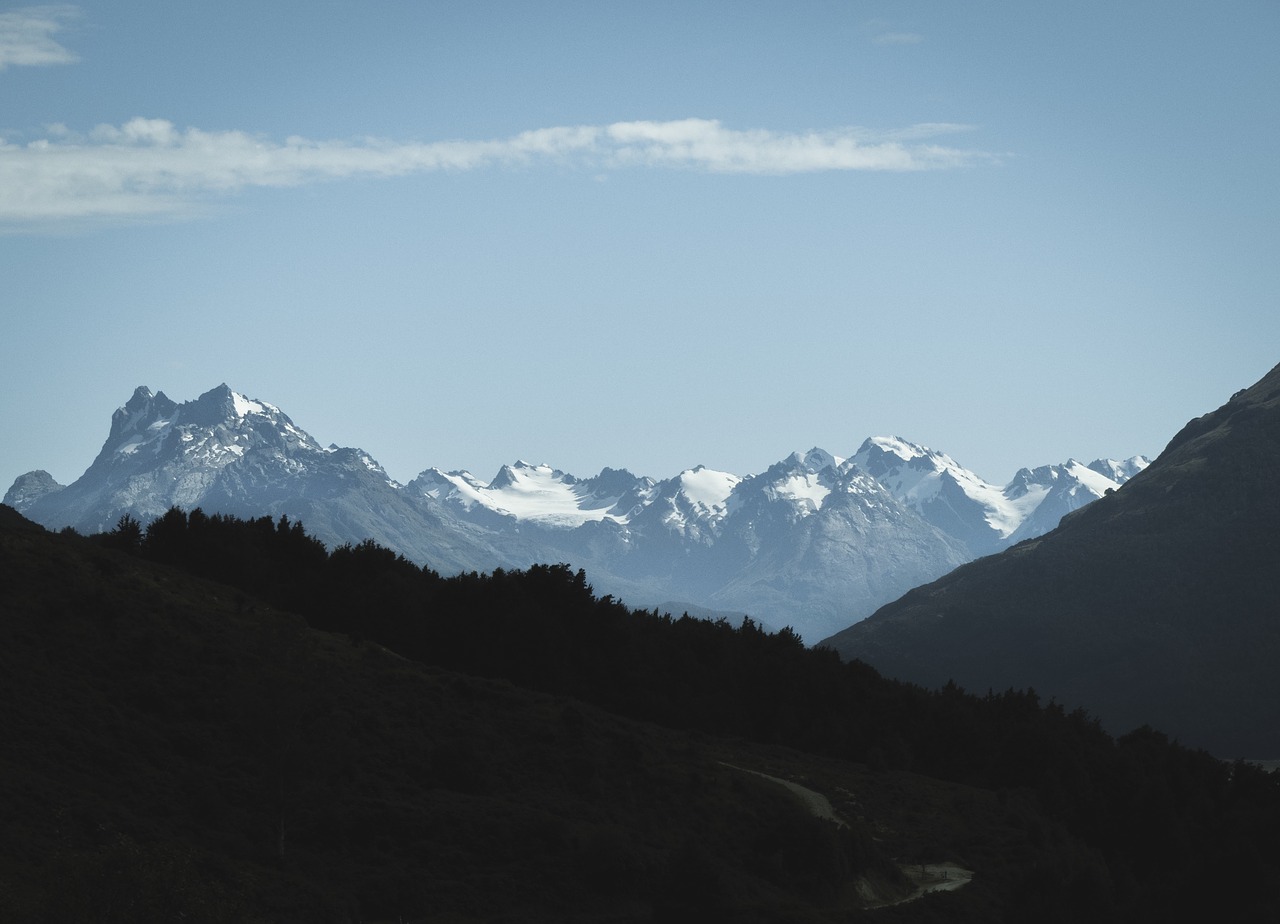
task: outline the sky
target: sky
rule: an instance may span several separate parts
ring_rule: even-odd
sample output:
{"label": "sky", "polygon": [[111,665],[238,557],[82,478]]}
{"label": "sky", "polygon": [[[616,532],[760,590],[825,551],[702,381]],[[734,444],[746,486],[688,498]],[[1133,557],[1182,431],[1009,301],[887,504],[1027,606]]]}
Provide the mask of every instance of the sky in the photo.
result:
{"label": "sky", "polygon": [[502,464],[524,459],[588,477],[607,465],[662,479],[696,465],[749,475],[810,446],[849,456],[867,436],[893,434],[943,452],[999,485],[1024,466],[1158,453],[1178,429],[1280,363],[1280,2],[1249,2],[607,2],[92,1],[75,4],[0,6],[0,484],[36,468],[72,482],[99,452],[113,413],[142,384],[182,402],[221,384],[279,407],[322,443],[364,448],[401,482],[432,466],[491,478]]}

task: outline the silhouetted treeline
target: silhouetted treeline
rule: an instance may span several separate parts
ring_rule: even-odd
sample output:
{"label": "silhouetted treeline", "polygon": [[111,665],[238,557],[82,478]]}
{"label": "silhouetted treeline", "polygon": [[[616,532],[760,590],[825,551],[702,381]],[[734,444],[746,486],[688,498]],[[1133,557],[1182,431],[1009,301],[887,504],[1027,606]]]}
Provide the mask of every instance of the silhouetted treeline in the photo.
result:
{"label": "silhouetted treeline", "polygon": [[1097,852],[1098,874],[1070,888],[1098,893],[1084,906],[1123,909],[1128,919],[1212,911],[1229,894],[1232,907],[1268,907],[1268,892],[1280,884],[1280,780],[1246,764],[1229,765],[1171,742],[1148,727],[1113,740],[1087,714],[1040,702],[1032,691],[1004,691],[975,697],[951,685],[937,692],[886,680],[865,664],[843,662],[830,650],[805,648],[793,632],[766,633],[749,620],[741,626],[631,609],[610,597],[596,598],[585,574],[560,564],[445,578],[371,542],[327,551],[297,523],[260,518],[252,521],[174,509],[144,528],[126,518],[101,541],[227,584],[246,596],[304,616],[313,627],[350,635],[353,644],[378,643],[409,659],[582,699],[618,713],[676,728],[693,728],[866,763],[874,768],[907,770],[1010,793],[1010,817],[1016,821],[1018,800],[1031,799]]}

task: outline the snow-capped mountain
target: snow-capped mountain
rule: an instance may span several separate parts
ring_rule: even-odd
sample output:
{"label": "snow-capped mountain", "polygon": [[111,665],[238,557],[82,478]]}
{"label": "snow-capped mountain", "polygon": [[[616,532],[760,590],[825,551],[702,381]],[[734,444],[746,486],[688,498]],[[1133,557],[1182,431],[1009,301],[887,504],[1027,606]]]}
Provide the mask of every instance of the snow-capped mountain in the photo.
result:
{"label": "snow-capped mountain", "polygon": [[1043,535],[1056,527],[1063,517],[1114,490],[1131,477],[1146,468],[1151,460],[1138,456],[1122,462],[1114,460],[1096,460],[1086,466],[1073,459],[1064,464],[1019,470],[1004,491],[1005,496],[1029,511],[1003,544],[1008,545]]}
{"label": "snow-capped mountain", "polygon": [[1087,467],[1076,461],[1019,470],[1004,488],[988,483],[946,455],[895,437],[874,437],[866,440],[849,462],[877,478],[899,499],[946,533],[964,542],[975,558],[1052,530],[1064,515],[1118,487],[1150,463],[1141,455],[1124,461],[1096,460]]}
{"label": "snow-capped mountain", "polygon": [[[792,623],[803,636],[815,637],[825,626],[849,624],[849,600],[866,607],[872,600],[894,600],[899,586],[914,586],[931,579],[925,575],[946,573],[970,558],[962,544],[927,522],[918,512],[900,502],[880,481],[819,449],[781,461],[759,475],[742,480],[733,492],[714,552],[718,570],[728,578],[709,598],[716,607],[762,614],[776,624]],[[804,624],[778,617],[789,612],[804,612]]]}
{"label": "snow-capped mountain", "polygon": [[49,528],[71,526],[83,532],[110,530],[124,513],[146,523],[174,505],[247,517],[288,515],[330,546],[371,538],[443,573],[525,567],[539,561],[563,562],[586,569],[596,589],[641,607],[676,599],[713,610],[746,612],[771,625],[792,625],[803,636],[819,638],[870,614],[876,607],[974,557],[1050,530],[1062,516],[1123,483],[1147,464],[1143,458],[1023,469],[1003,488],[987,483],[946,455],[895,437],[871,437],[848,459],[817,448],[791,455],[758,474],[744,476],[697,466],[660,481],[610,467],[587,479],[525,460],[506,465],[488,483],[465,471],[426,470],[406,485],[397,484],[370,455],[358,449],[323,446],[274,405],[246,397],[223,385],[181,405],[142,386],[114,415],[104,448],[83,476],[65,488],[41,471],[20,476],[4,501]]}
{"label": "snow-capped mountain", "polygon": [[332,546],[371,537],[442,570],[463,569],[495,554],[483,539],[433,521],[363,450],[323,447],[275,406],[239,395],[224,384],[182,405],[140,386],[126,404],[114,413],[107,441],[89,469],[69,487],[44,485],[45,491],[28,502],[11,490],[4,501],[47,527],[71,526],[83,532],[109,531],[125,513],[145,524],[174,506],[252,517],[284,514],[304,521],[309,532]]}

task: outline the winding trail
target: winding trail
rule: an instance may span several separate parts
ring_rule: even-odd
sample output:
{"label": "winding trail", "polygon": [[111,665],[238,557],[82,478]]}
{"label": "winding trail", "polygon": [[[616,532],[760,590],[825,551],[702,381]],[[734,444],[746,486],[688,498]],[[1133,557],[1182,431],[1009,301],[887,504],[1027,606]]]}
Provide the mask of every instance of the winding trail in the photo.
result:
{"label": "winding trail", "polygon": [[831,821],[841,827],[848,827],[847,823],[837,814],[828,798],[823,794],[788,780],[720,761],[722,765],[736,770],[758,776],[783,786],[800,798],[811,813],[817,817]]}
{"label": "winding trail", "polygon": [[951,891],[961,888],[972,880],[974,873],[953,863],[941,863],[939,864],[900,864],[899,867],[906,876],[917,884],[914,893],[906,898],[876,906],[883,907],[900,904],[915,900],[930,892]]}
{"label": "winding trail", "polygon": [[[899,869],[916,886],[910,895],[891,901],[876,901],[873,892],[865,891],[860,886],[859,891],[869,902],[868,909],[894,906],[914,901],[931,892],[952,891],[961,888],[972,880],[974,873],[956,864],[947,862],[934,864],[899,864]],[[823,794],[794,782],[758,771],[719,761],[723,766],[766,779],[784,787],[797,796],[814,816],[828,820],[841,827],[849,827],[846,821],[836,813],[829,799]]]}

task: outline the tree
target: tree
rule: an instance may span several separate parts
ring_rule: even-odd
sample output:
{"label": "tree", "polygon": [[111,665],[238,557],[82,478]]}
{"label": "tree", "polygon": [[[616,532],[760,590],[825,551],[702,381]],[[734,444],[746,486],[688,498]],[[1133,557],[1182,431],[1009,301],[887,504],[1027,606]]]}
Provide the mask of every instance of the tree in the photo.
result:
{"label": "tree", "polygon": [[107,544],[111,547],[134,554],[141,550],[143,538],[143,531],[139,521],[126,512],[120,516],[114,528],[107,536]]}

